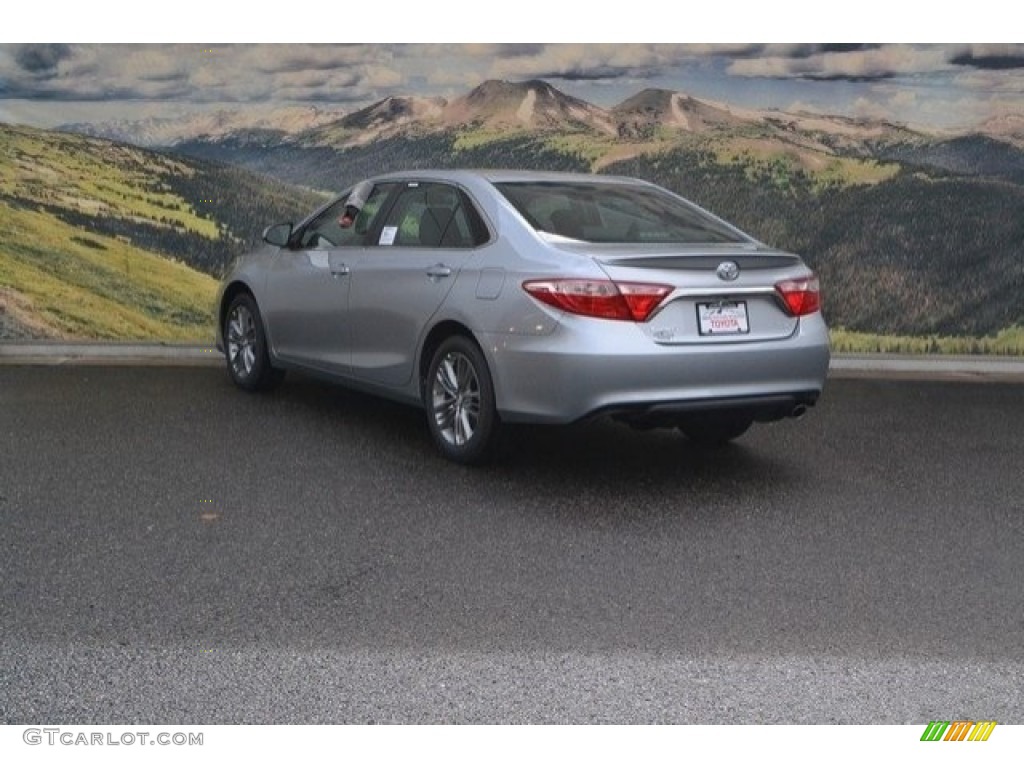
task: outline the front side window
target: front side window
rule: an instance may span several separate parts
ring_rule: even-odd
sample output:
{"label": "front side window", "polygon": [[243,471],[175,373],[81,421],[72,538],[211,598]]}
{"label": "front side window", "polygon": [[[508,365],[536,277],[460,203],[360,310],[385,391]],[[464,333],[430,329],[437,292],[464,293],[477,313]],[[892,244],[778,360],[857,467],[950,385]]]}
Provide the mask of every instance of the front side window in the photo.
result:
{"label": "front side window", "polygon": [[489,237],[482,220],[465,193],[452,185],[430,182],[409,182],[399,195],[380,231],[379,245],[414,246],[437,248],[470,248],[483,244]]}
{"label": "front side window", "polygon": [[359,246],[366,245],[368,236],[382,207],[395,187],[394,183],[376,184],[359,211],[352,226],[346,228],[341,225],[340,221],[348,203],[348,195],[340,198],[323,211],[300,232],[297,247],[305,249],[318,249],[345,246]]}
{"label": "front side window", "polygon": [[731,243],[748,242],[743,234],[710,216],[702,210],[658,189],[644,186],[593,182],[505,182],[494,185],[536,230],[561,238],[596,243]]}

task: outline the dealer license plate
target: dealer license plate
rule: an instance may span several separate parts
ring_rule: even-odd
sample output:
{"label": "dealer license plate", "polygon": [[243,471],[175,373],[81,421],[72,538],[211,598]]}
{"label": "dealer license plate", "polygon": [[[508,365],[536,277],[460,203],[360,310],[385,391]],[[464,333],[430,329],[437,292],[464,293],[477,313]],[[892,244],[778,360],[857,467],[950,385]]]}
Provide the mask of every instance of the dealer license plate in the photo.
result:
{"label": "dealer license plate", "polygon": [[749,332],[748,316],[746,302],[723,301],[710,303],[697,303],[699,332],[701,336],[745,334]]}

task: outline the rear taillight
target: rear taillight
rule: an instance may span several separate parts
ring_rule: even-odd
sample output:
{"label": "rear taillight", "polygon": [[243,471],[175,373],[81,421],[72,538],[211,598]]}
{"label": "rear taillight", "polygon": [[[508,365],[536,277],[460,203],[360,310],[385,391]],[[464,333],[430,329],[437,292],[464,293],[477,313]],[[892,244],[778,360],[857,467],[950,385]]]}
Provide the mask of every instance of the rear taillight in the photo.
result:
{"label": "rear taillight", "polygon": [[798,317],[808,315],[820,310],[821,306],[819,281],[817,277],[812,274],[802,278],[779,282],[774,287],[791,315]]}
{"label": "rear taillight", "polygon": [[524,282],[523,287],[531,296],[544,303],[559,309],[579,315],[608,319],[644,322],[673,289],[668,285],[567,278],[533,280]]}

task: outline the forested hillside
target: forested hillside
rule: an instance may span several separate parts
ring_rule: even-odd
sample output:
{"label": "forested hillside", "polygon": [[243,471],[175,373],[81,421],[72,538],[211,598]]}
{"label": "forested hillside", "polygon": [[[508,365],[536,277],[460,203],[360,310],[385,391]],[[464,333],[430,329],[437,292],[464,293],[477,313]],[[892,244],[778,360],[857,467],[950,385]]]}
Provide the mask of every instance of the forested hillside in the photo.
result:
{"label": "forested hillside", "polygon": [[720,165],[701,155],[688,152],[672,152],[658,157],[642,157],[609,166],[607,171],[646,178],[673,189],[730,220],[763,241],[800,253],[822,276],[830,322],[852,329],[887,334],[951,334],[986,335],[1024,321],[1024,187],[997,180],[905,172],[890,180],[872,185],[818,185],[806,174],[797,172],[782,180],[758,176],[741,165]]}
{"label": "forested hillside", "polygon": [[187,142],[174,147],[175,154],[234,165],[287,182],[335,193],[368,176],[400,170],[458,167],[473,168],[516,167],[571,171],[588,171],[591,165],[584,157],[552,147],[546,137],[524,134],[505,137],[497,136],[490,141],[467,143],[455,131],[425,135],[393,136],[358,146],[337,148],[290,143],[277,145],[232,140],[217,142]]}

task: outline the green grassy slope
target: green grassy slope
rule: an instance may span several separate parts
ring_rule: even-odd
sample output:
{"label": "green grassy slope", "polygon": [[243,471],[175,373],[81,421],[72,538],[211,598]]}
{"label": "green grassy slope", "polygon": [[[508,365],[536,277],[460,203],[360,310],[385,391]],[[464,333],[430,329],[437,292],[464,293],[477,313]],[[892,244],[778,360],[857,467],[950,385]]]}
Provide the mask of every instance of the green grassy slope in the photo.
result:
{"label": "green grassy slope", "polygon": [[114,237],[91,234],[82,237],[79,230],[46,213],[0,204],[0,230],[7,234],[0,242],[0,313],[7,314],[7,335],[58,338],[184,340],[212,342],[212,310],[216,288],[215,279],[186,266],[132,246]]}
{"label": "green grassy slope", "polygon": [[923,336],[887,335],[848,331],[843,328],[832,328],[830,334],[832,350],[837,353],[850,353],[926,355],[979,355],[1024,356],[1024,326],[1014,326],[993,334],[980,337],[962,336]]}
{"label": "green grassy slope", "polygon": [[0,124],[0,257],[0,337],[192,340],[208,343],[212,338],[212,309],[218,276],[229,261],[251,244],[263,226],[274,221],[297,218],[319,201],[319,196],[254,176],[242,170],[178,158],[93,138]]}

